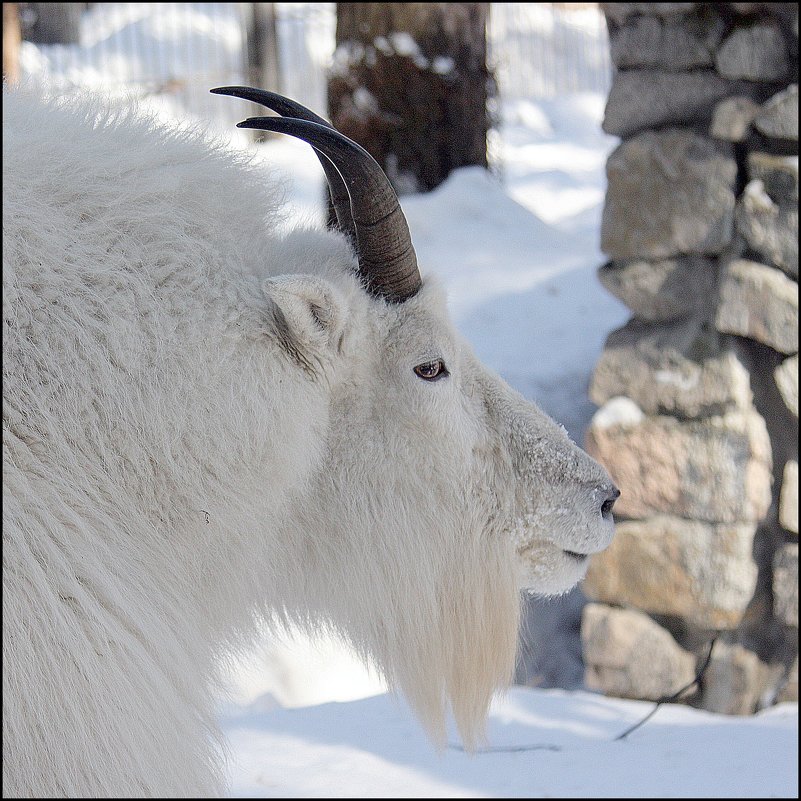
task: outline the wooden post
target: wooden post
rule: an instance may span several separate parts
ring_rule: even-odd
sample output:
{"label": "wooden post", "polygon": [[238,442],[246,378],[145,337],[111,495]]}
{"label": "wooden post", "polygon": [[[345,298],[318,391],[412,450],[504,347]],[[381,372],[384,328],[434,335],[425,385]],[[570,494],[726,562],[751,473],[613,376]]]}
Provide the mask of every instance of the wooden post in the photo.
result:
{"label": "wooden post", "polygon": [[[263,89],[280,92],[280,66],[276,25],[275,3],[250,3],[250,12],[247,16],[247,44],[248,78],[249,85]],[[257,141],[265,138],[266,132],[253,130],[253,136]],[[254,105],[253,115],[257,116],[262,115],[266,112],[263,107]]]}
{"label": "wooden post", "polygon": [[21,43],[21,28],[19,10],[19,3],[3,3],[3,79],[7,86],[14,87],[19,81],[19,58]]}
{"label": "wooden post", "polygon": [[85,3],[30,3],[29,8],[34,12],[35,18],[30,31],[26,33],[26,39],[36,43],[45,44],[75,44],[79,42],[81,15],[85,8]]}

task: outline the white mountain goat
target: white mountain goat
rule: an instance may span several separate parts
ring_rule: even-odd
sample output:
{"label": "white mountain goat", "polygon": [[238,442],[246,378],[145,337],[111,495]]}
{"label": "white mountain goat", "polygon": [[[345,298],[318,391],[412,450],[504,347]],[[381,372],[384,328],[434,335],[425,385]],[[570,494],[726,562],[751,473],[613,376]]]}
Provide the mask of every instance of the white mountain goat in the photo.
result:
{"label": "white mountain goat", "polygon": [[442,738],[449,708],[468,744],[478,738],[493,691],[510,679],[515,653],[520,587],[551,595],[569,589],[584,575],[589,555],[608,546],[613,533],[611,507],[618,493],[606,472],[568,439],[563,429],[479,362],[450,322],[437,282],[420,279],[405,219],[387,179],[367,153],[305,109],[273,94],[234,88],[221,90],[269,105],[282,115],[242,123],[299,137],[313,145],[328,174],[341,230],[277,232],[281,200],[254,165],[193,133],[172,132],[133,112],[111,111],[98,101],[45,102],[18,92],[5,96],[3,122],[3,790],[5,796],[209,796],[223,789],[213,697],[220,659],[246,644],[260,619],[341,633],[408,698],[435,739]]}

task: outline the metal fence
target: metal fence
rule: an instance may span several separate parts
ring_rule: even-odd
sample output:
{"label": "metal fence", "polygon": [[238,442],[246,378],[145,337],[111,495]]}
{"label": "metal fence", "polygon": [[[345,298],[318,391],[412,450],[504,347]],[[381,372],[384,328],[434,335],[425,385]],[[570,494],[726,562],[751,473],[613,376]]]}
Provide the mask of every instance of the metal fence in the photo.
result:
{"label": "metal fence", "polygon": [[612,71],[605,18],[596,3],[492,3],[491,7],[488,40],[490,60],[502,96],[538,99],[579,92],[596,92],[607,95],[611,82]]}
{"label": "metal fence", "polygon": [[[245,83],[247,72],[247,19],[250,3],[94,3],[82,14],[77,45],[34,45],[24,42],[21,58],[22,72],[54,87],[81,86],[157,99],[175,113],[189,113],[229,126],[244,112],[233,103],[221,104],[207,93],[210,86]],[[578,91],[607,92],[611,76],[605,24],[596,4],[493,3],[490,14],[489,51],[502,96],[540,98]],[[326,74],[334,49],[336,3],[275,3],[281,91],[313,108],[325,110]]]}

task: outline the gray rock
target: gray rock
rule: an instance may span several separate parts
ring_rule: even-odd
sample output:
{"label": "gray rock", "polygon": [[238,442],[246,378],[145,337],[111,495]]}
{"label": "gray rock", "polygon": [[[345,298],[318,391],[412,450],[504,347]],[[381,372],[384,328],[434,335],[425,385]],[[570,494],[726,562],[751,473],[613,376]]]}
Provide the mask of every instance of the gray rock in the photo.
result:
{"label": "gray rock", "polygon": [[779,512],[779,522],[783,528],[797,536],[799,532],[798,520],[799,516],[798,485],[798,461],[787,461],[784,468],[780,495]]}
{"label": "gray rock", "polygon": [[616,24],[621,24],[633,15],[654,15],[662,17],[669,17],[680,16],[693,11],[698,4],[692,3],[666,2],[662,3],[600,3],[601,7],[607,18]]}
{"label": "gray rock", "polygon": [[773,585],[774,613],[781,622],[788,626],[798,627],[798,543],[789,543],[780,548],[775,554],[773,568]]}
{"label": "gray rock", "polygon": [[715,57],[715,65],[718,72],[725,78],[772,82],[784,80],[789,74],[789,56],[784,36],[777,25],[769,23],[762,23],[736,28],[721,45]]}
{"label": "gray rock", "polygon": [[774,377],[778,388],[787,407],[797,418],[798,416],[798,354],[783,361],[776,369],[774,373]]}
{"label": "gray rock", "polygon": [[797,280],[798,270],[798,156],[777,156],[760,152],[750,153],[747,160],[749,181],[739,201],[735,214],[738,228],[751,247]]}
{"label": "gray rock", "polygon": [[799,197],[798,164],[798,156],[778,156],[761,152],[753,152],[748,155],[747,162],[748,176],[750,180],[758,180],[762,182],[765,191],[774,203],[781,206],[797,205]]}
{"label": "gray rock", "polygon": [[798,675],[799,661],[797,655],[786,675],[776,699],[777,703],[790,702],[798,702]]}
{"label": "gray rock", "polygon": [[601,247],[613,259],[663,259],[679,254],[719,254],[731,240],[733,231],[734,193],[737,168],[731,144],[719,143],[685,130],[669,129],[661,132],[646,131],[621,144],[607,161],[608,187],[602,222]]}
{"label": "gray rock", "polygon": [[719,415],[735,409],[746,410],[751,407],[752,399],[748,369],[744,366],[736,343],[707,330],[695,318],[662,325],[650,325],[634,320],[610,334],[594,371],[590,387],[590,399],[599,406],[616,396],[628,396],[648,415],[670,415],[685,418]]}
{"label": "gray rock", "polygon": [[606,133],[626,138],[641,130],[669,125],[704,123],[709,122],[715,103],[727,97],[736,95],[752,97],[760,101],[764,97],[762,87],[740,81],[733,81],[723,78],[710,70],[675,73],[651,70],[629,70],[615,72],[606,107],[603,128]]}
{"label": "gray rock", "polygon": [[727,5],[736,13],[740,15],[750,15],[762,11],[766,11],[770,3],[756,2],[744,2],[740,3],[728,3]]}
{"label": "gray rock", "polygon": [[789,25],[796,14],[794,16],[794,10],[795,3],[779,2],[745,2],[743,3],[726,3],[727,7],[734,11],[737,15],[752,16],[756,14],[770,15],[782,20]]}
{"label": "gray rock", "polygon": [[718,641],[715,645],[709,666],[704,676],[703,685],[704,689],[700,704],[702,708],[722,714],[743,715],[755,712],[764,693],[773,680],[777,679],[781,667],[770,668],[758,658],[756,654],[740,645]]}
{"label": "gray rock", "polygon": [[720,101],[715,105],[710,126],[710,135],[715,138],[733,142],[740,142],[744,140],[750,131],[753,120],[760,111],[760,106],[749,97],[741,96],[733,96]]}
{"label": "gray rock", "polygon": [[588,687],[613,696],[654,700],[670,695],[692,680],[695,669],[695,657],[681,648],[668,632],[644,614],[635,610],[617,609],[592,603],[585,606],[582,617],[582,641],[584,661],[586,666],[585,681]]}
{"label": "gray rock", "polygon": [[645,417],[631,399],[614,398],[595,413],[586,436],[586,450],[606,466],[622,493],[615,507],[616,515],[631,518],[644,518],[665,514],[710,522],[732,523],[761,521],[765,516],[771,504],[772,462],[770,441],[764,420],[756,411],[732,412],[722,416],[681,423],[673,417]]}
{"label": "gray rock", "polygon": [[613,26],[610,30],[610,47],[612,60],[616,67],[623,69],[641,67],[660,69],[673,72],[701,67],[711,67],[714,62],[714,53],[722,38],[723,20],[717,17],[717,24],[711,25],[701,21],[695,14],[691,17],[669,18],[643,15],[634,17],[621,27]]}
{"label": "gray rock", "polygon": [[711,524],[670,516],[659,516],[643,520],[618,522],[613,543],[605,552],[594,555],[582,588],[588,597],[609,604],[634,606],[649,613],[679,617],[702,629],[734,628],[739,624],[755,590],[758,568],[752,557],[752,546],[757,524]]}
{"label": "gray rock", "polygon": [[750,338],[767,345],[781,353],[790,354],[798,352],[798,284],[776,269],[759,263],[738,259],[727,264],[722,273],[720,289],[720,299],[715,324],[720,331]]}
{"label": "gray rock", "polygon": [[642,320],[654,322],[667,321],[689,316],[709,315],[716,301],[718,276],[717,261],[703,256],[689,255],[649,262],[639,259],[609,262],[598,270],[599,281],[612,294],[625,303],[635,316]]}
{"label": "gray rock", "polygon": [[766,136],[779,139],[798,141],[798,84],[793,84],[786,89],[776,94],[766,103],[755,119],[754,124],[757,129]]}
{"label": "gray rock", "polygon": [[735,214],[737,228],[753,250],[765,256],[778,267],[797,280],[798,274],[798,204],[780,205],[773,201],[762,180],[753,180],[747,184],[737,203]]}

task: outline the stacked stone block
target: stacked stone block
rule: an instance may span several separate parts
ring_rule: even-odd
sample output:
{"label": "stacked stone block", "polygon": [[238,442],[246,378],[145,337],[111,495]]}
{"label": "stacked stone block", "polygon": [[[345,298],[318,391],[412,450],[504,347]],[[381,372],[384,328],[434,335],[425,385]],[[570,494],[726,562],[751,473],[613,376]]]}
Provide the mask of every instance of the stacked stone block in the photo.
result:
{"label": "stacked stone block", "polygon": [[602,248],[611,260],[598,271],[602,284],[630,308],[631,321],[610,335],[591,382],[590,396],[599,407],[587,434],[587,449],[605,464],[623,492],[616,506],[617,536],[609,550],[593,559],[584,588],[592,600],[583,615],[582,634],[587,685],[612,694],[638,698],[666,697],[687,683],[705,656],[710,639],[719,635],[709,667],[691,702],[716,711],[745,714],[776,700],[797,699],[798,590],[798,5],[778,3],[606,3],[605,10],[615,71],[603,128],[623,140],[607,163],[608,189],[602,224]]}

